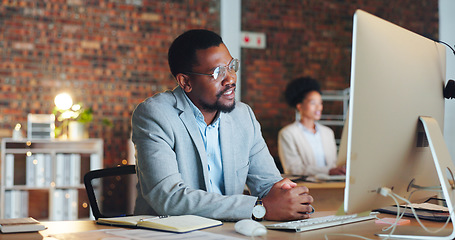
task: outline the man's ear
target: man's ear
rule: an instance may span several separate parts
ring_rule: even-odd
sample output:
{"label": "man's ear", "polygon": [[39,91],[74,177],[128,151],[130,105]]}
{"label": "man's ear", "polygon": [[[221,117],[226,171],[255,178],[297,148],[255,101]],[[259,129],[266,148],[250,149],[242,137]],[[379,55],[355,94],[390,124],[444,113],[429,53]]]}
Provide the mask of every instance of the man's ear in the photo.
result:
{"label": "man's ear", "polygon": [[180,73],[176,75],[176,78],[177,82],[182,89],[186,92],[188,93],[192,91],[192,89],[189,77],[186,75],[182,73]]}

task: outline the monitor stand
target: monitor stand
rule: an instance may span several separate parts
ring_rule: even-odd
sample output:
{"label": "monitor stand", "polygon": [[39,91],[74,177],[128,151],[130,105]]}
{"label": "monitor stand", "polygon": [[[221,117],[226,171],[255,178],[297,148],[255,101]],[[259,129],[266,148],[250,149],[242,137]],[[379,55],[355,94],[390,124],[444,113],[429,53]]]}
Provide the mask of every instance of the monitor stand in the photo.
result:
{"label": "monitor stand", "polygon": [[451,159],[449,152],[446,145],[440,128],[436,120],[431,117],[426,117],[422,116],[419,118],[422,123],[428,140],[431,151],[443,193],[452,221],[453,226],[452,233],[447,236],[430,236],[402,235],[377,234],[378,236],[391,238],[412,239],[423,239],[427,240],[432,239],[455,239],[455,225],[454,221],[455,217],[454,209],[455,195],[455,166]]}

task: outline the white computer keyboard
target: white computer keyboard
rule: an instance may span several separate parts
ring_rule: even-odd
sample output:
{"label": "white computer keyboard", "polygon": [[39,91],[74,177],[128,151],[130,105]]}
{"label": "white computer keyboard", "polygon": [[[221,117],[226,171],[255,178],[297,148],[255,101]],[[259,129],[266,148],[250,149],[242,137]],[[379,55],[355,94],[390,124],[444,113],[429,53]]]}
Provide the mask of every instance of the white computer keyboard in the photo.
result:
{"label": "white computer keyboard", "polygon": [[269,229],[288,230],[293,230],[297,232],[306,231],[324,228],[342,225],[345,224],[375,219],[375,217],[378,213],[373,211],[370,215],[364,216],[358,216],[357,214],[338,216],[333,215],[327,216],[294,221],[278,223],[265,226]]}

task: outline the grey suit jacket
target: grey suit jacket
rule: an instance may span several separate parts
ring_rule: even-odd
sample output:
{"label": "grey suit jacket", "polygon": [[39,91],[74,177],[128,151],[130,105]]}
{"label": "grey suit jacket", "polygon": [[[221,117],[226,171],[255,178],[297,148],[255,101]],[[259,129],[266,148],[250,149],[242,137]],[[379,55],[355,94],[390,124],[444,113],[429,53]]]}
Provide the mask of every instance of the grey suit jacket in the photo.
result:
{"label": "grey suit jacket", "polygon": [[[208,178],[208,165],[204,145],[192,110],[184,96],[183,90],[179,87],[171,91],[161,93],[147,99],[138,105],[133,114],[132,121],[133,139],[136,149],[138,184],[138,195],[136,201],[135,214],[172,215],[193,214],[217,219],[234,220],[251,217],[252,211],[257,197],[263,198],[268,192],[274,183],[282,179],[270,154],[261,133],[260,126],[249,106],[239,102],[231,113],[221,113],[220,132],[220,138],[225,186],[225,195],[207,192]],[[252,196],[242,194],[244,189],[246,183]]]}

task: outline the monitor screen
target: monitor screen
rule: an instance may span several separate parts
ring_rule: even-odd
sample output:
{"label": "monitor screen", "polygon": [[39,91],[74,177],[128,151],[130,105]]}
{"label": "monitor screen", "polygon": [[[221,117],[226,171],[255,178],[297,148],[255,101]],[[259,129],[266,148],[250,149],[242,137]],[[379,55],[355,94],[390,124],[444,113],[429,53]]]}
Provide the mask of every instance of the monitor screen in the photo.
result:
{"label": "monitor screen", "polygon": [[446,69],[445,49],[443,45],[358,9],[354,15],[350,96],[350,102],[347,125],[347,134],[344,134],[341,145],[346,145],[347,155],[347,170],[344,207],[346,213],[357,213],[376,209],[395,204],[394,199],[378,194],[378,190],[384,187],[389,188],[395,193],[414,202],[419,202],[439,193],[432,191],[415,191],[414,185],[426,187],[440,185],[432,154],[419,119],[420,116],[429,116],[435,119],[439,125],[443,127],[444,101],[443,92]]}

